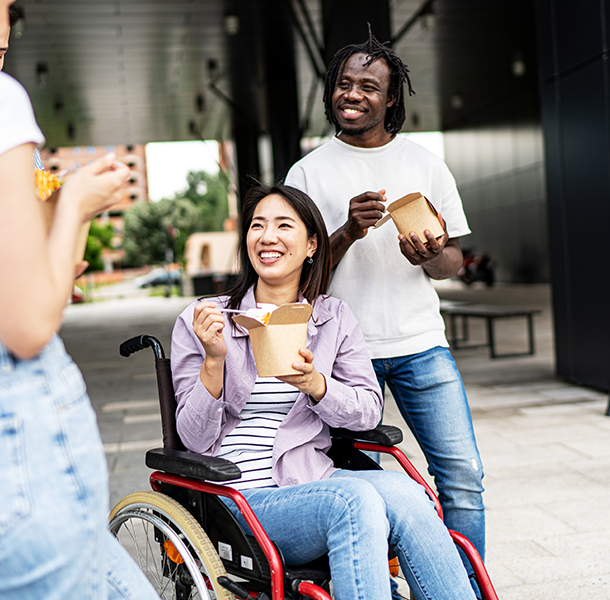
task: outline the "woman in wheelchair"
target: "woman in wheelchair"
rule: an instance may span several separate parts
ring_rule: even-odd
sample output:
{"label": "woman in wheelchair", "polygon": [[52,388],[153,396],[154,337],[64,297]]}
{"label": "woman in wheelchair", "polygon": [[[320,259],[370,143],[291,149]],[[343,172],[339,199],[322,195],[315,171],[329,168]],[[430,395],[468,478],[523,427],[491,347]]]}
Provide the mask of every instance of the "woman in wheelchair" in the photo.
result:
{"label": "woman in wheelchair", "polygon": [[[340,427],[358,431],[373,429],[381,419],[382,398],[359,325],[345,303],[325,295],[330,279],[330,249],[326,229],[317,207],[306,194],[288,186],[253,187],[244,198],[240,250],[241,271],[236,286],[224,297],[192,303],[178,318],[172,337],[172,370],[177,402],[177,428],[184,445],[193,452],[227,458],[239,465],[243,478],[228,483],[242,492],[271,539],[278,545],[288,566],[302,564],[328,553],[336,600],[391,600],[388,566],[388,543],[394,548],[409,586],[417,598],[439,600],[475,598],[457,549],[423,488],[403,473],[388,471],[353,471],[336,469],[326,453],[331,445],[329,427]],[[247,310],[259,303],[280,304],[306,301],[314,306],[307,333],[307,347],[300,351],[303,360],[292,365],[299,374],[275,378],[258,378],[247,332],[228,320],[230,310]],[[236,508],[230,506],[244,527],[248,528]]]}

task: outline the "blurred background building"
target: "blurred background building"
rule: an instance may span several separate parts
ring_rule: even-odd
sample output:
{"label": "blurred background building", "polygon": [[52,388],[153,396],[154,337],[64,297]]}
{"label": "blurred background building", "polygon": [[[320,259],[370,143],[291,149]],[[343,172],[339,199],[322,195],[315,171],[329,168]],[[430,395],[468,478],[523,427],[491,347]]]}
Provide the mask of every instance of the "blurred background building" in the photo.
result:
{"label": "blurred background building", "polygon": [[443,131],[446,161],[456,178],[473,232],[461,243],[490,254],[497,265],[498,282],[552,282],[558,374],[570,380],[607,389],[610,384],[610,268],[604,232],[610,220],[610,75],[608,63],[610,0],[515,0],[509,3],[480,0],[177,0],[165,3],[154,0],[17,0],[22,18],[14,30],[4,69],[25,84],[47,139],[47,148],[138,145],[153,141],[208,139],[233,142],[238,203],[254,175],[279,180],[302,154],[302,139],[333,135],[324,118],[321,96],[325,66],[338,47],[366,39],[368,21],[378,39],[390,42],[409,67],[416,95],[407,99],[406,131]]}
{"label": "blurred background building", "polygon": [[109,152],[114,152],[118,159],[129,166],[131,173],[128,184],[122,192],[119,202],[99,219],[102,225],[108,223],[112,226],[114,237],[111,242],[111,248],[103,248],[103,258],[107,270],[111,270],[120,264],[123,254],[121,249],[124,226],[124,213],[137,202],[148,202],[148,194],[147,171],[145,148],[144,144],[124,145],[53,147],[46,146],[41,152],[41,157],[46,170],[56,174],[67,172],[85,165]]}

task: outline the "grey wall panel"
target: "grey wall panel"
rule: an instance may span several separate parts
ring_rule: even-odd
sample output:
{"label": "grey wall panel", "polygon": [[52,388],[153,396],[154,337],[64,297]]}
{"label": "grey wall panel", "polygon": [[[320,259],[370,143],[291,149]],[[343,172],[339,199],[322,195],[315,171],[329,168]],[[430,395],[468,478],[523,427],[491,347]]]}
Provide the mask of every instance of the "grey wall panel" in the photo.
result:
{"label": "grey wall panel", "polygon": [[565,72],[599,56],[603,50],[602,33],[601,2],[597,0],[576,1],[572,0],[555,0],[555,16],[557,32],[558,45],[556,49],[557,55],[557,67],[560,72]]}
{"label": "grey wall panel", "polygon": [[495,261],[497,280],[507,282],[542,282],[550,280],[546,219],[539,220],[546,210],[546,197],[543,183],[545,176],[541,125],[534,123],[500,123],[494,126],[484,126],[445,132],[445,150],[447,163],[455,176],[472,232],[461,240],[462,246],[489,253]]}
{"label": "grey wall panel", "polygon": [[553,0],[536,0],[536,31],[538,59],[538,68],[540,80],[544,81],[552,77],[557,70],[556,68],[557,58],[555,52],[554,36],[556,31],[552,24],[555,21],[553,16],[555,10]]}
{"label": "grey wall panel", "polygon": [[497,280],[505,282],[544,282],[550,279],[546,223],[535,222],[545,209],[544,162],[537,73],[535,34],[536,28],[534,0],[517,0],[510,3],[458,0],[438,3],[439,37],[444,40],[439,62],[439,87],[442,98],[446,162],[456,178],[473,234],[461,240],[464,246],[472,246],[479,252],[489,252],[497,264]]}

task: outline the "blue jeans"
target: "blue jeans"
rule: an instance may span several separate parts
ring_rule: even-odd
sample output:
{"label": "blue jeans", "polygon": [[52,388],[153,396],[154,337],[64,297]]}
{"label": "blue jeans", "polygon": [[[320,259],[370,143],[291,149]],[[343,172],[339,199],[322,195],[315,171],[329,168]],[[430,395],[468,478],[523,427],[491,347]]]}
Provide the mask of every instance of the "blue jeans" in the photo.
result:
{"label": "blue jeans", "polygon": [[[278,545],[288,565],[300,565],[328,553],[331,573],[336,600],[391,600],[388,564],[388,542],[395,548],[405,577],[418,600],[474,600],[474,594],[455,546],[423,488],[403,473],[388,471],[354,471],[340,470],[327,479],[299,485],[242,491],[271,539]],[[231,501],[226,503],[247,530],[245,522]]]}
{"label": "blue jeans", "polygon": [[382,392],[386,382],[390,389],[402,416],[421,447],[427,459],[429,472],[434,478],[447,527],[461,533],[470,539],[484,560],[485,554],[485,516],[482,498],[482,487],[483,470],[474,434],[470,412],[464,386],[454,360],[447,348],[436,347],[427,351],[413,355],[372,361]]}
{"label": "blue jeans", "polygon": [[144,575],[107,529],[108,499],[107,467],[94,412],[91,407],[81,374],[66,352],[58,337],[54,337],[38,357],[31,360],[17,360],[0,343],[0,568],[0,597],[4,600],[77,600],[136,599],[149,600],[158,597]]}

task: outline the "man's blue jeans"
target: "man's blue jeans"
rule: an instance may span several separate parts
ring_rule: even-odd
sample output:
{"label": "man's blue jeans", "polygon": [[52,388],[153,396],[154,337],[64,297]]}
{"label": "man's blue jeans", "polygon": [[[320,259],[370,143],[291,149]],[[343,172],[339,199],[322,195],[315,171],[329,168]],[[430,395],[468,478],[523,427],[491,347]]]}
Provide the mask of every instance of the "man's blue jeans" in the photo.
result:
{"label": "man's blue jeans", "polygon": [[[287,565],[300,565],[328,553],[334,591],[336,600],[391,600],[388,564],[388,542],[394,547],[410,588],[419,600],[474,600],[474,594],[456,548],[423,488],[403,473],[390,471],[357,471],[339,470],[328,479],[298,485],[248,490],[242,492],[269,536],[280,547]],[[227,500],[227,504],[247,530],[246,524],[233,503]]]}
{"label": "man's blue jeans", "polygon": [[485,555],[485,517],[482,496],[483,488],[482,484],[483,470],[474,434],[470,412],[463,383],[454,360],[447,348],[436,347],[427,351],[413,355],[372,361],[382,392],[387,384],[405,421],[421,447],[427,459],[430,473],[434,478],[447,527],[461,533],[470,539],[483,559]]}

